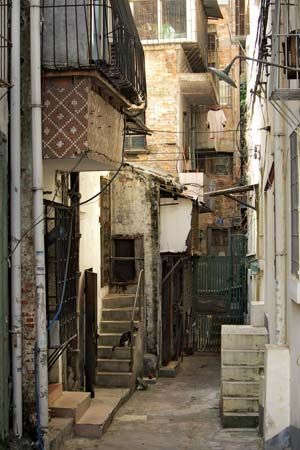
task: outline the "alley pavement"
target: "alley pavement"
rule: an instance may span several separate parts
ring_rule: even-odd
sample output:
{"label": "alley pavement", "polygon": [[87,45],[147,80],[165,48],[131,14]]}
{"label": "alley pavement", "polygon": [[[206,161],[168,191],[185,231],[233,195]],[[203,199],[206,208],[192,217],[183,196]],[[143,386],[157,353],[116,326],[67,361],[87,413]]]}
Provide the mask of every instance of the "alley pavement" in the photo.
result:
{"label": "alley pavement", "polygon": [[184,358],[181,370],[176,378],[160,378],[156,385],[150,385],[147,391],[136,391],[129,401],[119,410],[106,434],[100,439],[73,438],[64,443],[62,449],[67,450],[187,450],[260,450],[261,446],[256,430],[226,430],[221,427],[219,409],[220,357],[209,355],[196,355]]}

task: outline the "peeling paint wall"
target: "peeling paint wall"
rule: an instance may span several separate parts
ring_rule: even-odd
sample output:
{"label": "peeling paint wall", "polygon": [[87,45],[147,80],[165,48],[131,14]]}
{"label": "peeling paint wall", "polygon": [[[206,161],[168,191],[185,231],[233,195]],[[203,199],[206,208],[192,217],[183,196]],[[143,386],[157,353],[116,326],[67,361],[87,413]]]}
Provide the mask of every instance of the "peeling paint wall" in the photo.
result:
{"label": "peeling paint wall", "polygon": [[157,354],[160,347],[160,340],[159,336],[160,332],[161,314],[160,309],[161,287],[161,272],[160,253],[159,230],[159,186],[151,176],[134,172],[130,167],[121,172],[112,185],[112,235],[136,236],[138,235],[142,236],[144,248],[145,291],[145,310],[144,310],[146,322],[146,342],[147,352]]}

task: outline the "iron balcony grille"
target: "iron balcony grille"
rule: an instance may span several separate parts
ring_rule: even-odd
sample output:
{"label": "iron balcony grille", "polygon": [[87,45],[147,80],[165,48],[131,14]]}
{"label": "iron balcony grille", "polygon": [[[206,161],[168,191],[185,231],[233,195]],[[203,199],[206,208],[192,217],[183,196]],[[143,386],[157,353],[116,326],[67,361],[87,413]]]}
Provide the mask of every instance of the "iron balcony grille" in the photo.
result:
{"label": "iron balcony grille", "polygon": [[135,103],[139,103],[146,98],[146,86],[144,52],[139,38],[135,31],[130,28],[130,22],[104,0],[100,2],[96,0],[92,1],[80,0],[44,0],[42,7],[43,21],[43,38],[42,59],[43,69],[62,70],[93,69],[97,71],[103,76],[128,99]]}
{"label": "iron balcony grille", "polygon": [[10,5],[7,1],[0,0],[0,88],[9,85],[9,63],[8,65],[9,57],[9,51],[11,44],[9,37]]}

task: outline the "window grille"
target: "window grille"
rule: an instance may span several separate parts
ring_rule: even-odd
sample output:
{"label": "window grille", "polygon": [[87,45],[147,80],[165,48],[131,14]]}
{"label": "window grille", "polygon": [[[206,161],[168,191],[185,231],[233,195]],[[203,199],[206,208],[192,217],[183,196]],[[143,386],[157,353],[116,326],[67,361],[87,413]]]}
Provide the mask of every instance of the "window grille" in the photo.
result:
{"label": "window grille", "polygon": [[249,35],[249,15],[247,14],[246,1],[244,0],[236,0],[235,3],[235,30],[236,36],[243,37],[245,37],[248,33]]}
{"label": "window grille", "polygon": [[217,41],[217,37],[216,33],[208,33],[207,37],[208,39],[208,66],[213,67],[218,67],[217,54],[218,45]]}
{"label": "window grille", "polygon": [[217,154],[214,152],[208,152],[201,150],[196,150],[196,168],[199,172],[203,172],[207,175],[214,175],[218,176],[227,175],[232,175],[233,167],[233,157],[232,153],[226,153],[218,152]]}
{"label": "window grille", "polygon": [[10,5],[7,1],[0,0],[0,87],[9,85],[9,66],[8,62],[9,58],[9,51],[11,44],[9,37]]}
{"label": "window grille", "polygon": [[220,102],[220,106],[225,107],[232,107],[232,87],[225,82],[220,80],[219,83],[219,92]]}
{"label": "window grille", "polygon": [[188,20],[188,15],[192,12],[187,10],[187,0],[133,0],[130,2],[136,25],[141,39],[143,42],[177,42],[186,41],[188,37],[188,22],[190,26],[190,20]]}
{"label": "window grille", "polygon": [[292,274],[298,277],[299,275],[299,214],[298,210],[299,206],[299,186],[298,163],[298,154],[297,135],[295,131],[290,138],[290,157],[291,175],[290,179],[291,199],[291,270]]}

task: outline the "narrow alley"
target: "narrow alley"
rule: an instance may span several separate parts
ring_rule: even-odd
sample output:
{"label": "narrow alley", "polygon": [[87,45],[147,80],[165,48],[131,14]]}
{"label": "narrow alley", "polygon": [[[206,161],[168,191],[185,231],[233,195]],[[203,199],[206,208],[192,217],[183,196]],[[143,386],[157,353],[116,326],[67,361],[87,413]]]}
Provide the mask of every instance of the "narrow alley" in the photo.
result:
{"label": "narrow alley", "polygon": [[98,449],[109,450],[224,450],[260,450],[260,442],[256,429],[223,429],[220,422],[219,413],[219,400],[220,360],[219,356],[211,355],[195,354],[184,359],[181,369],[176,378],[159,378],[157,384],[149,386],[146,391],[136,391],[131,398],[118,412],[106,434],[100,439],[93,439],[77,438],[66,440],[62,448],[66,450],[94,450]]}

